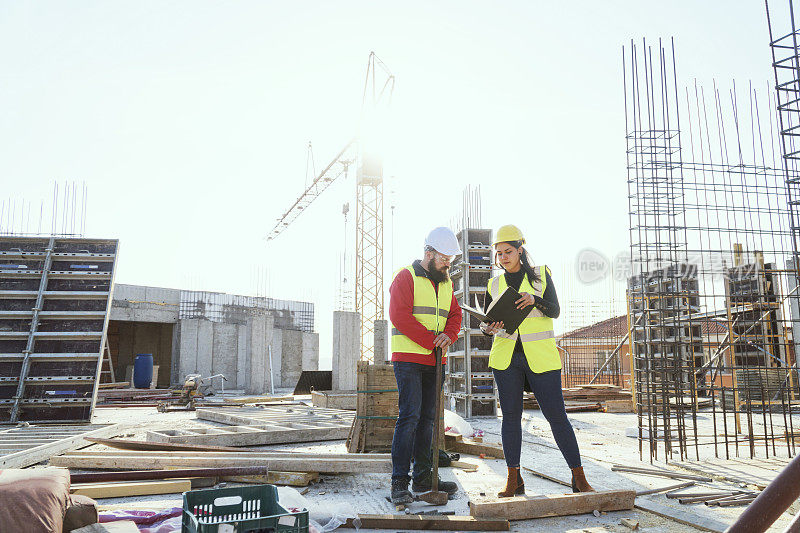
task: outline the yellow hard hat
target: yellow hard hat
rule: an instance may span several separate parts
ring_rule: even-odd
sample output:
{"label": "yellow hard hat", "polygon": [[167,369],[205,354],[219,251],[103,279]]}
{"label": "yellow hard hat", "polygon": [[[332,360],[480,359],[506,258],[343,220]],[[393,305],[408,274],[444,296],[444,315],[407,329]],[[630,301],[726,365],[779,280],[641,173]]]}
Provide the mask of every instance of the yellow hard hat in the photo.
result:
{"label": "yellow hard hat", "polygon": [[509,224],[501,227],[497,230],[493,244],[494,245],[503,242],[511,242],[520,241],[523,245],[525,241],[522,231],[518,227]]}

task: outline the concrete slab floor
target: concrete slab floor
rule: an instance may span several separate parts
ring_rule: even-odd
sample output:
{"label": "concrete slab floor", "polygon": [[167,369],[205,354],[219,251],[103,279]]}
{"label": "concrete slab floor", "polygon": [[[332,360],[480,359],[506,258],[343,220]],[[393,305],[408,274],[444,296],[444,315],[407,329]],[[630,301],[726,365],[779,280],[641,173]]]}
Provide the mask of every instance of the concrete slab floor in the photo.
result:
{"label": "concrete slab floor", "polygon": [[[675,464],[649,463],[649,451],[644,450],[645,462],[639,462],[639,448],[637,439],[625,436],[625,428],[636,427],[636,415],[619,413],[571,413],[570,418],[576,431],[588,480],[597,488],[644,490],[672,485],[680,481],[611,471],[613,463],[665,468],[689,473]],[[341,508],[352,513],[394,514],[396,509],[385,499],[389,492],[389,477],[386,473],[352,475],[322,476],[320,483],[310,486],[305,496],[311,508]],[[512,522],[512,531],[573,532],[626,532],[631,530],[620,523],[623,517],[639,521],[639,531],[691,532],[704,530],[638,508],[630,511],[604,513],[597,517],[592,514]],[[524,417],[522,466],[568,481],[569,471],[554,442],[547,423],[538,410],[526,410]],[[447,467],[441,470],[442,479],[457,481],[462,489],[442,510],[451,510],[458,514],[468,514],[469,495],[492,494],[503,488],[506,472],[504,461],[464,455],[460,459],[480,465],[475,473]],[[155,408],[96,409],[94,423],[121,422],[132,424],[128,438],[143,439],[146,429],[159,428],[192,427],[217,424],[197,420],[192,412],[158,413]],[[637,504],[681,519],[687,522],[711,526],[707,529],[722,531],[739,516],[745,507],[717,508],[699,504],[683,505],[660,494],[637,497]],[[101,508],[157,509],[181,505],[181,495],[172,495],[106,499],[100,500]],[[343,441],[317,442],[258,447],[263,450],[275,449],[314,452],[346,453]],[[567,493],[568,488],[523,471],[527,495]],[[500,442],[501,419],[472,419],[472,426],[485,432],[484,442]],[[734,482],[716,480],[712,483],[699,483],[686,492],[740,488]],[[770,531],[782,531],[793,517],[786,512]],[[415,503],[410,508],[411,513],[434,509],[423,503]],[[711,461],[712,454],[705,453],[700,459]],[[739,462],[737,469],[747,468]]]}

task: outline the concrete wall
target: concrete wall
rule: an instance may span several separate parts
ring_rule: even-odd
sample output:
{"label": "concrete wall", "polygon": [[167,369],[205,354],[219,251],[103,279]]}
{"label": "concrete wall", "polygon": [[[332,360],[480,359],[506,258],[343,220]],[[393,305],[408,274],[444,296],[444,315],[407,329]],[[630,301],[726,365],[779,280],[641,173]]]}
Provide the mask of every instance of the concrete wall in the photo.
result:
{"label": "concrete wall", "polygon": [[360,314],[356,312],[344,311],[334,311],[333,316],[332,376],[332,390],[356,390],[357,378],[356,369],[360,354]]}
{"label": "concrete wall", "polygon": [[181,290],[120,284],[114,284],[110,320],[133,322],[177,323],[178,319]]}

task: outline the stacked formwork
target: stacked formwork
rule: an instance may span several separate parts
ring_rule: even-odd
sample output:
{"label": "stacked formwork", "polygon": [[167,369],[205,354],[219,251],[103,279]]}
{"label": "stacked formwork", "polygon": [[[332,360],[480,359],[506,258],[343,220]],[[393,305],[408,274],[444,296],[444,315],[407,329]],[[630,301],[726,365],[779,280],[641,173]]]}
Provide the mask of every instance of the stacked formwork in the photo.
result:
{"label": "stacked formwork", "polygon": [[697,398],[697,389],[703,385],[697,382],[697,371],[703,364],[703,339],[700,323],[691,317],[699,311],[699,291],[696,266],[686,264],[678,264],[631,277],[628,282],[629,313],[633,367],[633,379],[637,411],[650,413],[649,435],[669,435],[678,439],[685,439],[685,428],[677,411],[685,409],[684,402],[691,403]]}
{"label": "stacked formwork", "polygon": [[90,422],[100,374],[101,358],[106,335],[118,241],[97,239],[0,237],[0,422],[13,423],[21,421],[54,422]]}
{"label": "stacked formwork", "polygon": [[[760,254],[756,254],[757,262],[728,268],[726,280],[727,314],[729,327],[734,339],[731,343],[730,365],[736,370],[732,375],[731,392],[726,397],[729,409],[735,405],[735,411],[750,411],[764,407],[769,409],[773,400],[779,403],[796,398],[794,374],[786,371],[787,363],[793,359],[788,349],[790,345],[782,314],[778,271],[773,263],[764,264]],[[735,258],[740,261],[740,254]]]}
{"label": "stacked formwork", "polygon": [[[496,393],[492,374],[488,364],[492,338],[483,334],[479,328],[480,321],[464,312],[462,327],[457,340],[448,353],[446,392],[450,408],[461,416],[467,418],[496,415]],[[454,294],[459,303],[479,308],[483,308],[487,287],[492,271],[492,230],[488,229],[466,228],[457,233],[462,252],[461,261],[453,268],[451,275],[454,285]]]}

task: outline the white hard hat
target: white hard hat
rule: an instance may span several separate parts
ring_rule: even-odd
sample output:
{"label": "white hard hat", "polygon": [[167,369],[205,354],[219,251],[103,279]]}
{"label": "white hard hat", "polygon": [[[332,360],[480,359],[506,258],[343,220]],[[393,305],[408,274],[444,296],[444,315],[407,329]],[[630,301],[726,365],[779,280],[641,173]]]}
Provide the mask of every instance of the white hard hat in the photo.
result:
{"label": "white hard hat", "polygon": [[459,255],[461,251],[458,241],[454,233],[448,227],[436,227],[427,236],[425,240],[425,245],[433,248],[438,252],[444,255],[452,256]]}

